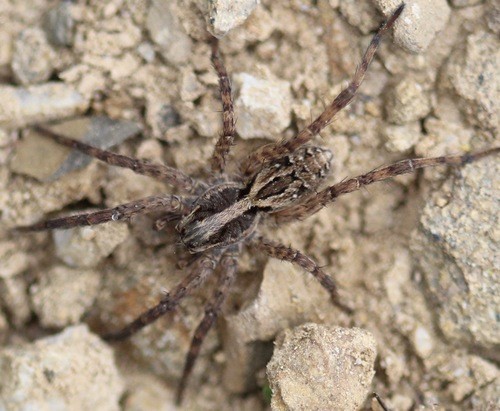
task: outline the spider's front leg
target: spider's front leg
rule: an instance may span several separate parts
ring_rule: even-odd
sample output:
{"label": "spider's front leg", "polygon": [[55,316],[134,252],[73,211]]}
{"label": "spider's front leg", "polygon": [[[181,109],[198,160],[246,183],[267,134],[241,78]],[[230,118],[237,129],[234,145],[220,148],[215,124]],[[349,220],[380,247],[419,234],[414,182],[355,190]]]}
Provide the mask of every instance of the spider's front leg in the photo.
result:
{"label": "spider's front leg", "polygon": [[356,191],[370,184],[392,178],[396,176],[415,172],[418,169],[443,165],[456,166],[464,165],[478,160],[485,157],[500,153],[500,146],[482,151],[460,155],[410,159],[402,160],[387,166],[383,166],[362,175],[342,181],[319,192],[302,203],[276,212],[272,214],[278,223],[283,223],[298,220],[302,220],[314,214],[340,196]]}
{"label": "spider's front leg", "polygon": [[39,231],[51,229],[67,229],[82,226],[91,226],[101,224],[112,221],[124,221],[128,220],[135,215],[159,211],[163,212],[170,215],[183,215],[189,213],[189,205],[181,197],[173,195],[164,195],[162,196],[152,196],[120,205],[115,207],[92,212],[85,213],[43,221],[27,226],[16,227],[15,230],[20,231]]}
{"label": "spider's front leg", "polygon": [[339,94],[313,122],[295,136],[290,139],[266,145],[249,156],[243,163],[241,169],[245,176],[249,176],[255,173],[263,164],[272,161],[296,150],[300,147],[308,142],[330,123],[336,114],[348,105],[353,99],[358,89],[363,81],[368,68],[383,37],[392,27],[403,11],[405,5],[402,3],[379,29],[372,39],[362,58],[361,64],[357,68],[354,75],[347,88],[341,91]]}
{"label": "spider's front leg", "polygon": [[77,140],[72,139],[55,132],[44,126],[37,125],[32,128],[39,133],[52,139],[60,144],[77,150],[87,155],[98,159],[110,165],[129,169],[138,174],[149,176],[162,181],[188,193],[192,193],[201,187],[206,187],[203,183],[195,180],[181,171],[172,167],[160,164],[154,164],[144,161],[97,148]]}

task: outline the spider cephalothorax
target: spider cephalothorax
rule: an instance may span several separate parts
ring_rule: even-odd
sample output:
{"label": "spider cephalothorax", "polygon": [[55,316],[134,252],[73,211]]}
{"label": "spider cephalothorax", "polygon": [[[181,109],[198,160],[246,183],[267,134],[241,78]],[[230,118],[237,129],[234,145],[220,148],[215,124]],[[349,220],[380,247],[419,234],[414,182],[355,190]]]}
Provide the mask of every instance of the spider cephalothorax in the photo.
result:
{"label": "spider cephalothorax", "polygon": [[335,115],[352,101],[363,79],[382,37],[394,24],[404,9],[402,4],[378,30],[368,47],[349,85],[327,106],[322,114],[294,137],[262,147],[251,154],[240,164],[238,173],[233,175],[226,173],[226,163],[230,149],[234,142],[235,130],[233,103],[229,79],[218,50],[218,41],[212,40],[212,61],[218,75],[223,107],[223,132],[216,144],[211,163],[212,175],[209,183],[196,180],[177,169],[164,165],[153,164],[96,148],[81,142],[69,139],[42,126],[34,126],[36,130],[62,144],[79,150],[108,164],[130,169],[137,173],[159,179],[178,189],[183,195],[161,195],[149,197],[103,210],[45,221],[18,229],[26,231],[66,228],[116,221],[125,221],[138,214],[153,212],[160,215],[154,224],[157,230],[174,223],[181,242],[189,252],[196,255],[181,283],[168,292],[158,304],[145,312],[122,330],[103,336],[108,340],[119,340],[128,337],[166,313],[175,309],[181,300],[215,272],[220,272],[217,286],[205,309],[205,314],[194,334],[179,387],[177,399],[181,400],[188,377],[198,355],[202,342],[217,316],[237,272],[238,256],[243,246],[248,245],[272,257],[293,263],[313,275],[331,295],[333,302],[342,308],[347,309],[338,299],[335,283],[317,263],[300,251],[265,238],[258,231],[259,225],[269,219],[281,223],[307,218],[340,196],[357,190],[370,184],[427,167],[441,165],[461,165],[498,152],[500,147],[471,154],[403,160],[321,189],[321,184],[330,170],[332,154],[329,150],[307,144],[330,123]]}

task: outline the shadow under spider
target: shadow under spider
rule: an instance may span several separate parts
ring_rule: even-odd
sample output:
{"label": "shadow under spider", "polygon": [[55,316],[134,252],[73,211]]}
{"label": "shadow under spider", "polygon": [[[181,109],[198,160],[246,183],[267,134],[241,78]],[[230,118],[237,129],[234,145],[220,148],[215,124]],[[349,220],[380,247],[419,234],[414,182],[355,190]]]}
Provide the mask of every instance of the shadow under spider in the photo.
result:
{"label": "shadow under spider", "polygon": [[443,165],[460,166],[499,152],[500,147],[463,155],[408,159],[378,168],[356,177],[347,179],[321,190],[318,189],[330,170],[332,154],[328,149],[306,144],[333,120],[335,115],[351,102],[362,82],[381,40],[403,12],[405,4],[401,4],[378,30],[372,39],[348,86],[335,98],[313,122],[293,137],[263,146],[242,161],[238,175],[226,175],[226,163],[235,135],[235,119],[231,86],[226,69],[220,56],[217,39],[212,40],[211,60],[218,76],[223,109],[223,131],[215,146],[211,161],[212,175],[225,182],[213,185],[194,179],[180,170],[165,165],[153,164],[93,147],[82,142],[70,139],[43,126],[34,126],[35,130],[66,146],[71,147],[111,165],[130,169],[137,173],[158,179],[176,188],[184,194],[151,196],[104,210],[48,220],[24,227],[17,227],[18,231],[33,231],[88,226],[114,221],[127,221],[135,215],[154,212],[162,214],[154,226],[159,230],[175,221],[180,240],[187,250],[198,257],[188,269],[186,277],[154,306],[146,311],[121,330],[107,334],[103,338],[111,342],[127,338],[177,307],[178,303],[214,273],[217,267],[221,267],[217,285],[205,308],[205,315],[194,332],[177,392],[177,403],[181,402],[188,379],[200,350],[201,344],[215,321],[237,273],[239,255],[243,246],[247,245],[272,257],[292,263],[313,275],[330,294],[334,304],[346,311],[351,310],[339,300],[335,282],[315,261],[298,250],[278,243],[259,234],[258,229],[259,223],[266,218],[282,223],[304,219],[315,213],[339,197],[373,183],[428,167]]}

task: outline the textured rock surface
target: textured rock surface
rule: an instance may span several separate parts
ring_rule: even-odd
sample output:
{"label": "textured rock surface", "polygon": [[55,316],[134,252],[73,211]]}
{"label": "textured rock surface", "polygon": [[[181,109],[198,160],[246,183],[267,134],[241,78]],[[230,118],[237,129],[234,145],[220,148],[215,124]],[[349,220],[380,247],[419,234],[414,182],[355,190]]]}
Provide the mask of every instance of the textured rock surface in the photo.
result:
{"label": "textured rock surface", "polygon": [[[188,260],[173,227],[161,233],[152,230],[152,215],[130,221],[127,236],[95,269],[101,282],[94,300],[95,283],[86,278],[63,277],[59,269],[79,275],[58,257],[52,234],[13,234],[6,228],[79,211],[112,206],[157,193],[171,193],[171,189],[158,181],[94,161],[84,168],[54,176],[52,167],[62,165],[54,146],[23,162],[32,171],[25,174],[16,168],[15,154],[23,150],[28,131],[16,127],[53,120],[83,112],[140,125],[143,134],[112,147],[113,151],[177,166],[197,177],[206,178],[214,144],[221,129],[220,101],[207,38],[208,0],[52,2],[21,0],[2,3],[5,21],[0,30],[0,162],[0,344],[14,346],[23,338],[39,338],[54,331],[48,321],[64,324],[79,317],[100,334],[117,329],[152,305],[184,278]],[[442,184],[451,171],[440,168],[376,185],[343,198],[307,220],[284,226],[261,224],[264,235],[306,252],[337,280],[343,300],[355,309],[349,317],[335,308],[313,278],[293,270],[290,264],[270,260],[254,250],[246,250],[241,257],[239,275],[217,326],[209,332],[187,388],[184,410],[268,410],[270,395],[264,366],[272,355],[273,341],[281,330],[307,322],[366,329],[376,338],[379,353],[372,387],[394,410],[433,409],[498,409],[498,369],[490,331],[467,327],[487,323],[480,303],[474,320],[465,305],[458,313],[463,331],[446,325],[450,338],[440,329],[443,307],[426,284],[428,276],[414,259],[426,259],[408,248],[426,202],[437,203],[424,213],[427,220],[455,199],[454,187],[460,188],[460,177],[439,197]],[[384,39],[356,99],[312,143],[327,147],[335,154],[330,184],[409,156],[453,154],[495,145],[497,106],[498,0],[413,1],[406,0],[407,8],[395,30]],[[250,107],[261,105],[268,124],[251,123],[244,133],[265,136],[246,140],[237,135],[228,164],[230,171],[254,148],[292,135],[309,124],[341,90],[355,70],[376,26],[400,1],[261,1],[243,22],[230,10],[226,15],[232,28],[219,42],[234,90],[242,72],[272,83],[284,82],[288,91],[249,102]],[[112,345],[127,387],[119,402],[123,409],[174,409],[173,399],[187,350],[215,283],[209,280],[178,308],[125,343]],[[58,57],[52,61],[52,82],[21,88],[12,74],[13,46],[22,31],[31,28],[43,29]],[[461,233],[464,212],[481,228],[481,214],[490,215],[475,198],[482,193],[468,188],[464,211],[457,206],[444,221],[449,236],[439,233],[454,255],[469,255],[469,244],[491,245],[497,233],[472,231],[468,243]],[[487,291],[491,279],[464,265],[464,276],[474,287],[481,282]],[[443,268],[435,285],[464,285]],[[410,85],[395,97],[412,97],[387,109],[388,98],[404,83]],[[79,293],[85,295],[71,311],[56,308]],[[443,249],[441,242],[425,236],[419,246]],[[467,176],[489,180],[482,170],[468,167]],[[93,144],[113,142],[115,136],[104,131]],[[486,274],[496,268],[495,258],[484,256]],[[54,181],[38,180],[48,168]],[[239,128],[243,112],[238,106],[235,115]],[[91,375],[86,383],[94,389]]]}
{"label": "textured rock surface", "polygon": [[0,350],[0,369],[2,376],[0,380],[0,409],[15,411],[34,409],[41,411],[66,410],[64,409],[107,411],[119,410],[119,399],[123,390],[123,382],[117,371],[111,350],[95,336],[89,333],[86,327],[78,326],[66,330],[61,334],[46,338],[30,344],[22,344],[16,347],[6,347]]}
{"label": "textured rock surface", "polygon": [[500,165],[497,159],[492,158],[479,163],[466,166],[460,172],[461,178],[448,180],[440,191],[433,196],[424,209],[420,222],[419,230],[415,232],[412,245],[417,261],[424,274],[432,296],[438,307],[439,327],[446,337],[458,345],[466,345],[483,350],[498,359],[495,349],[500,341],[500,332],[494,309],[500,305],[500,288],[499,277],[500,269],[499,222],[498,211],[500,204]]}
{"label": "textured rock surface", "polygon": [[371,382],[374,375],[374,364],[377,353],[375,340],[372,335],[361,329],[347,329],[336,327],[327,327],[314,324],[305,324],[292,330],[285,331],[277,340],[273,356],[267,367],[267,372],[273,394],[271,405],[272,411],[299,410],[358,410],[370,391]]}

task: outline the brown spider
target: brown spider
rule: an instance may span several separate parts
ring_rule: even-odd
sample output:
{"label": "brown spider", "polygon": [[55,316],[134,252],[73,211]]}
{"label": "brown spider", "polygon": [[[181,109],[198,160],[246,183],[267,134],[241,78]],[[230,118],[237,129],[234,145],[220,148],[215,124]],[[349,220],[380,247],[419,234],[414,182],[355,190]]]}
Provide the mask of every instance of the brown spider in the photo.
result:
{"label": "brown spider", "polygon": [[202,342],[216,319],[237,273],[239,254],[245,244],[263,252],[269,256],[293,263],[313,275],[330,294],[334,303],[345,310],[350,310],[338,300],[336,283],[311,258],[297,250],[270,240],[259,234],[258,227],[261,220],[271,219],[280,224],[309,217],[340,196],[357,190],[370,184],[423,168],[440,165],[460,166],[500,151],[498,147],[471,154],[402,160],[320,190],[319,187],[329,172],[332,153],[327,149],[306,144],[333,120],[335,115],[352,101],[364,77],[382,38],[392,27],[405,7],[402,3],[379,29],[371,41],[350,83],[325,109],[321,115],[294,137],[261,147],[242,162],[239,175],[225,174],[226,161],[235,136],[235,121],[230,81],[219,53],[217,40],[213,39],[211,59],[218,75],[223,109],[223,131],[215,146],[211,161],[212,177],[206,182],[195,180],[181,171],[164,165],[153,164],[93,147],[81,142],[70,139],[41,126],[33,128],[63,145],[71,147],[111,165],[130,169],[135,172],[161,180],[187,194],[183,196],[165,194],[145,198],[107,209],[45,221],[17,229],[24,231],[63,229],[79,226],[94,225],[112,221],[125,221],[138,214],[159,212],[162,216],[154,222],[158,231],[175,221],[180,240],[189,252],[196,257],[189,267],[186,277],[154,306],[143,313],[123,329],[103,336],[108,342],[125,339],[177,307],[180,301],[198,287],[220,267],[220,277],[216,288],[205,309],[205,315],[194,333],[177,393],[177,401],[181,402],[187,381],[199,353]]}

